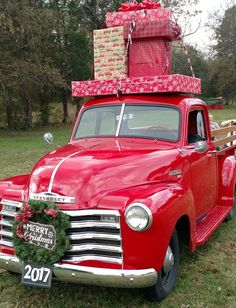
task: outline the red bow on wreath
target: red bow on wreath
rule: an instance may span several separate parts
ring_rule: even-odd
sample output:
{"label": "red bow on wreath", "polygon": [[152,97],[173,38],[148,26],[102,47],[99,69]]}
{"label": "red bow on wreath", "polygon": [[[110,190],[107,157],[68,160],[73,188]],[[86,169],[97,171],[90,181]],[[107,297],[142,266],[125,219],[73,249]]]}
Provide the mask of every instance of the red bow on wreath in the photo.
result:
{"label": "red bow on wreath", "polygon": [[135,0],[131,3],[129,2],[123,3],[119,9],[119,12],[135,11],[139,10],[148,9],[156,9],[161,7],[159,6],[161,6],[159,2],[155,2],[152,0],[143,0],[142,3],[139,3]]}
{"label": "red bow on wreath", "polygon": [[51,216],[54,218],[56,218],[58,215],[58,211],[54,209],[45,209],[44,212],[46,215]]}
{"label": "red bow on wreath", "polygon": [[32,211],[32,207],[26,204],[24,204],[20,214],[15,217],[15,220],[20,222],[18,226],[17,227],[17,231],[16,233],[18,238],[24,238],[24,236],[22,232],[22,228],[23,224],[28,222],[29,220],[33,215]]}

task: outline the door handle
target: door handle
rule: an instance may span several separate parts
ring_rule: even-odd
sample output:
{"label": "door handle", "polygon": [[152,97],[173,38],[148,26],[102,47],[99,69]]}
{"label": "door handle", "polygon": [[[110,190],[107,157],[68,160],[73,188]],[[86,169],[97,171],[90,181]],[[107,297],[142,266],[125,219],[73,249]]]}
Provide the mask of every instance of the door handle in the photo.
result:
{"label": "door handle", "polygon": [[217,150],[212,150],[214,151],[208,151],[207,156],[212,156],[212,155],[217,153]]}

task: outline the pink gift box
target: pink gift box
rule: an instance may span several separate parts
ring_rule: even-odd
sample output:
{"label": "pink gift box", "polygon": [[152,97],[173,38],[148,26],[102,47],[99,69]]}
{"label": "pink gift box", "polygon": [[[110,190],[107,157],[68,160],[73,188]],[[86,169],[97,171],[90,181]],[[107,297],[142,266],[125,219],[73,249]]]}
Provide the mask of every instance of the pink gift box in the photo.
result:
{"label": "pink gift box", "polygon": [[72,95],[75,97],[104,96],[107,95],[116,95],[119,89],[121,90],[122,94],[134,94],[157,93],[184,93],[201,94],[201,80],[197,78],[178,74],[168,75],[154,76],[131,78],[126,78],[120,79],[120,78],[108,80],[96,80],[86,81],[72,82]]}
{"label": "pink gift box", "polygon": [[[133,39],[146,38],[161,38],[171,40],[179,40],[181,35],[181,30],[180,26],[176,22],[169,20],[167,21],[148,21],[136,22],[134,29],[132,33],[132,41]],[[124,37],[127,41],[130,30],[130,24],[126,24],[125,26],[124,24]]]}
{"label": "pink gift box", "polygon": [[174,21],[172,12],[167,8],[158,8],[158,9],[130,11],[124,12],[109,12],[106,14],[106,18],[105,23],[108,28],[113,27],[122,26],[126,24],[131,22],[133,19],[136,22],[160,21],[168,21],[172,20]]}
{"label": "pink gift box", "polygon": [[171,74],[172,54],[172,45],[168,40],[160,39],[146,38],[148,39],[135,39],[132,41],[132,45],[130,45],[129,51],[128,72],[128,76],[131,77],[154,76],[159,75],[166,75]]}

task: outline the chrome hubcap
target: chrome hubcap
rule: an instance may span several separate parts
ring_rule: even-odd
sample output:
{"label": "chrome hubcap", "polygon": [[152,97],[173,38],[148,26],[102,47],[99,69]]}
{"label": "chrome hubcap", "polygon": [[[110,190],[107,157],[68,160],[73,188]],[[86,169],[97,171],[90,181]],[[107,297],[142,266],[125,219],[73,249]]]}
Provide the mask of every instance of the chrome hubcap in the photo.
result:
{"label": "chrome hubcap", "polygon": [[174,255],[170,246],[169,246],[167,250],[164,263],[163,268],[166,275],[168,274],[173,267],[174,265]]}

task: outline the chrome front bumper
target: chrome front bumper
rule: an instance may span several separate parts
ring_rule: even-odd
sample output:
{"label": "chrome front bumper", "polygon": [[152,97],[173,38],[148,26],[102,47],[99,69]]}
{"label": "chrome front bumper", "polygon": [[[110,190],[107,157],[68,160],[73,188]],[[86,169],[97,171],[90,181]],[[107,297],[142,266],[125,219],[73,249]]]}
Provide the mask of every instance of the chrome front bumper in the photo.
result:
{"label": "chrome front bumper", "polygon": [[[52,266],[53,278],[63,281],[71,282],[75,282],[83,284],[112,287],[129,288],[140,288],[147,287],[151,286],[155,284],[157,279],[157,272],[153,268],[149,269],[137,270],[121,270],[115,269],[95,268],[91,267],[77,266],[69,264],[59,264],[57,263]],[[22,262],[16,257],[0,253],[0,268],[13,272],[20,273],[22,272]]]}

